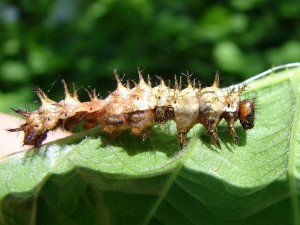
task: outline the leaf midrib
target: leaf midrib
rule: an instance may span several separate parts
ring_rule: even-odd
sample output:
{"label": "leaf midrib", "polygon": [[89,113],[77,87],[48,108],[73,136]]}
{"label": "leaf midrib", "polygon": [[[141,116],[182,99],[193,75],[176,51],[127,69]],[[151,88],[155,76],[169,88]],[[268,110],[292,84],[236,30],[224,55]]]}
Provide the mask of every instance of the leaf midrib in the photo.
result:
{"label": "leaf midrib", "polygon": [[165,187],[163,188],[156,201],[153,205],[149,212],[145,217],[145,219],[142,224],[143,225],[148,225],[151,220],[160,206],[162,201],[163,201],[168,192],[175,180],[179,173],[181,169],[184,164],[184,160],[189,156],[189,154],[197,143],[197,138],[192,138],[192,139],[187,149],[181,151],[184,151],[181,158],[178,162],[177,166],[174,169],[166,183]]}
{"label": "leaf midrib", "polygon": [[293,114],[293,117],[291,123],[291,129],[289,145],[290,151],[289,150],[288,170],[289,186],[291,198],[291,202],[292,206],[294,223],[296,225],[300,224],[299,204],[298,202],[296,184],[295,170],[296,152],[297,132],[299,128],[300,114],[300,102],[298,88],[297,83],[299,86],[300,80],[300,76],[296,74],[295,76],[291,76],[290,79],[291,93],[295,107]]}

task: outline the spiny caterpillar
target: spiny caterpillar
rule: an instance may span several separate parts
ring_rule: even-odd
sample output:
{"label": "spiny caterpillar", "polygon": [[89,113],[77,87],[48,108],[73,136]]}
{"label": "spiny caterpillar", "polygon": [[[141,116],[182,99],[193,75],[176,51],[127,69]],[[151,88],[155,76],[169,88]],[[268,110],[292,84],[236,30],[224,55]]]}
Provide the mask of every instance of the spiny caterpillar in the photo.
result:
{"label": "spiny caterpillar", "polygon": [[63,81],[65,93],[65,99],[58,102],[49,99],[43,91],[37,86],[36,92],[41,102],[39,109],[31,112],[18,109],[12,110],[24,117],[25,123],[16,128],[7,130],[11,132],[15,132],[24,131],[24,137],[23,144],[39,147],[46,138],[49,131],[54,130],[60,127],[66,130],[70,130],[82,120],[84,129],[88,129],[100,125],[103,130],[113,136],[120,134],[123,130],[130,130],[132,134],[141,136],[145,140],[150,130],[154,125],[165,123],[170,120],[174,120],[176,124],[179,144],[182,149],[187,143],[187,134],[194,125],[199,123],[203,125],[211,136],[214,143],[220,147],[217,131],[217,127],[220,121],[224,118],[227,123],[229,131],[235,143],[239,141],[233,124],[239,119],[241,124],[244,129],[251,129],[254,125],[255,112],[254,103],[255,99],[248,99],[240,100],[240,95],[245,89],[246,85],[226,90],[219,88],[219,76],[217,72],[214,82],[211,87],[201,88],[200,84],[196,87],[195,82],[191,82],[189,74],[186,75],[187,79],[187,87],[182,89],[175,76],[175,83],[173,88],[166,85],[162,78],[158,77],[161,83],[153,88],[149,78],[147,84],[138,68],[139,83],[133,82],[135,87],[131,88],[128,80],[126,86],[123,85],[116,71],[114,73],[117,83],[117,89],[111,93],[104,99],[98,99],[95,88],[92,94],[86,90],[91,101],[85,102],[79,102],[75,85],[73,85],[73,95],[70,94],[66,83]]}

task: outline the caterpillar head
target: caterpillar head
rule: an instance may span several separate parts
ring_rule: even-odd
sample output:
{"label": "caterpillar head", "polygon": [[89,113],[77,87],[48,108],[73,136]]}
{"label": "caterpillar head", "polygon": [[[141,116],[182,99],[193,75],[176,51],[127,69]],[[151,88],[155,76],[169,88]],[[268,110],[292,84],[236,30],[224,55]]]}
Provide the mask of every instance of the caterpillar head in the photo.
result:
{"label": "caterpillar head", "polygon": [[254,127],[255,113],[255,107],[254,105],[255,99],[248,99],[248,98],[241,101],[239,106],[238,117],[243,128],[246,129],[250,129]]}
{"label": "caterpillar head", "polygon": [[26,122],[23,124],[19,126],[21,127],[11,129],[7,129],[7,131],[12,132],[18,132],[23,131],[24,133],[23,145],[32,145],[35,147],[39,147],[46,138],[47,136],[48,131],[49,130],[45,129],[44,123],[45,125],[45,117],[42,115],[37,111],[30,112],[24,111],[18,109],[14,109],[12,110],[24,117]]}

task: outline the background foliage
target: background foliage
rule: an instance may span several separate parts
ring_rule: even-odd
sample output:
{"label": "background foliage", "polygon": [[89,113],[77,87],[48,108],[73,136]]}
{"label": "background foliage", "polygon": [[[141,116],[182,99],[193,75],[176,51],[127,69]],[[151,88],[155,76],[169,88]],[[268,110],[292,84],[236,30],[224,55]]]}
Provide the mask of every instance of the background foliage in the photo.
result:
{"label": "background foliage", "polygon": [[187,71],[194,72],[196,78],[209,84],[216,69],[222,72],[223,84],[231,84],[276,65],[300,60],[300,28],[298,24],[300,7],[298,0],[254,0],[206,1],[191,0],[179,1],[129,0],[125,1],[107,0],[90,1],[70,0],[50,0],[28,1],[3,0],[0,4],[0,102],[0,111],[8,111],[11,106],[22,108],[37,99],[33,91],[37,85],[50,92],[50,96],[57,100],[61,98],[62,90],[60,82],[55,82],[63,78],[69,82],[74,82],[79,87],[96,87],[101,94],[105,96],[108,90],[112,90],[115,84],[111,69],[116,68],[129,79],[136,78],[136,66],[139,65],[146,73],[163,75],[164,78],[172,78],[174,74],[181,74]]}

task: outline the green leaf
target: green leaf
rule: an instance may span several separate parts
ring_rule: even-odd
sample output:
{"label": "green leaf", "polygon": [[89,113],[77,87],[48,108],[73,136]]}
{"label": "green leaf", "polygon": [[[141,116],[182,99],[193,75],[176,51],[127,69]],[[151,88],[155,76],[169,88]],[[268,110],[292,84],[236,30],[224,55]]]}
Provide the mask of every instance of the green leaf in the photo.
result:
{"label": "green leaf", "polygon": [[143,142],[138,138],[126,133],[115,139],[103,134],[93,135],[99,128],[75,135],[57,142],[45,145],[39,149],[16,154],[3,159],[0,163],[0,195],[1,201],[0,224],[118,224],[131,225],[160,224],[164,225],[207,224],[300,224],[300,96],[300,64],[291,64],[276,68],[249,80],[249,88],[245,96],[257,97],[255,128],[246,132],[236,123],[239,145],[233,144],[224,122],[220,124],[219,131],[222,149],[216,148],[200,125],[195,126],[189,134],[189,144],[183,151],[179,150],[174,123],[154,127],[149,140]]}

